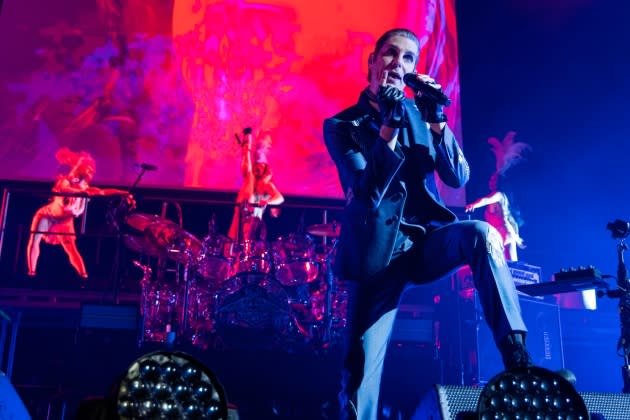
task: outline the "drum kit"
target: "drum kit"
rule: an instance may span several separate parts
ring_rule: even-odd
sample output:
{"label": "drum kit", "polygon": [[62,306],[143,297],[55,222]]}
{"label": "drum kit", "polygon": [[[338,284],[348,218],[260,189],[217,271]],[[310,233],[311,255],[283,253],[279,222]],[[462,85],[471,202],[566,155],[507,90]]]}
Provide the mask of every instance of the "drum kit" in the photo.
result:
{"label": "drum kit", "polygon": [[[224,235],[211,234],[200,240],[176,223],[155,215],[135,212],[129,215],[126,222],[141,235],[123,234],[123,242],[130,251],[149,258],[133,263],[144,271],[141,286],[142,342],[189,342],[202,348],[215,347],[226,348],[257,345],[268,347],[304,345],[327,347],[341,339],[346,323],[347,291],[333,275],[331,267],[334,256],[334,241],[339,235],[341,225],[334,223],[312,225],[306,228],[306,233],[291,233],[271,241],[247,240],[237,242]],[[164,271],[175,272],[174,279],[159,273]],[[154,279],[152,266],[157,261],[158,275]],[[325,238],[333,238],[332,245],[327,246]],[[164,269],[170,263],[176,265],[172,270]],[[318,244],[314,237],[321,237],[323,244]]]}

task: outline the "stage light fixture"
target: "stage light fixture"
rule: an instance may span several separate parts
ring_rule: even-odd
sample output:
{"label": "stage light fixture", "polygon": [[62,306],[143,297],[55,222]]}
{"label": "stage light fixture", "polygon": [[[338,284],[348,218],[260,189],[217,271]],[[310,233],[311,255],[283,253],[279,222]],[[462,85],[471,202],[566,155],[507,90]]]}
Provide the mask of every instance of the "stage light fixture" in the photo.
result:
{"label": "stage light fixture", "polygon": [[228,419],[228,405],[223,387],[212,372],[188,354],[180,352],[157,351],[143,356],[132,363],[120,383],[117,398],[117,408],[120,419]]}
{"label": "stage light fixture", "polygon": [[498,419],[524,419],[539,420],[554,419],[589,420],[590,416],[583,399],[568,380],[556,373],[543,368],[542,367],[517,368],[502,372],[491,379],[483,389],[479,397],[477,410],[479,419],[483,420]]}

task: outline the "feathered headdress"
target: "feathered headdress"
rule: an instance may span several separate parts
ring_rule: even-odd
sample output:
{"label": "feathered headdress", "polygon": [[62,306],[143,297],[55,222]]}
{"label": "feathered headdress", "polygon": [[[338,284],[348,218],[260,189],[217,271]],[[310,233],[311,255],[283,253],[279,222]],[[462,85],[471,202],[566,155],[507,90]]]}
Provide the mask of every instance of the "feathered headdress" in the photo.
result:
{"label": "feathered headdress", "polygon": [[515,142],[514,139],[517,132],[509,131],[502,141],[494,137],[487,139],[492,151],[496,158],[496,173],[503,176],[507,170],[518,163],[524,158],[523,153],[527,150],[531,150],[531,146],[529,144],[521,142]]}
{"label": "feathered headdress", "polygon": [[94,173],[96,167],[96,163],[92,156],[88,152],[82,151],[77,153],[64,146],[57,150],[55,157],[57,161],[63,165],[67,165],[71,168],[71,172],[79,168],[86,167],[90,167]]}
{"label": "feathered headdress", "polygon": [[258,140],[255,146],[254,155],[254,162],[259,163],[268,163],[268,154],[271,148],[272,144],[271,133],[267,130],[266,130],[259,133]]}

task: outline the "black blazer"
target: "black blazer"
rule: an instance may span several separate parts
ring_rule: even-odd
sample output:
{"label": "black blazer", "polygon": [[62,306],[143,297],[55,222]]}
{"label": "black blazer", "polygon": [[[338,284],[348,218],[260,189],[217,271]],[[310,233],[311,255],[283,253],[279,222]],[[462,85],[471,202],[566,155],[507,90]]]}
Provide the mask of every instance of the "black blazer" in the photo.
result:
{"label": "black blazer", "polygon": [[[435,180],[435,172],[446,185],[456,188],[463,186],[469,179],[469,167],[458,144],[449,128],[445,127],[441,137],[432,135],[414,101],[410,99],[405,100],[406,113],[409,124],[405,135],[399,134],[399,141],[393,152],[379,136],[380,118],[377,111],[371,107],[366,94],[362,93],[357,104],[324,121],[324,137],[327,148],[337,168],[347,201],[335,258],[334,270],[336,275],[349,280],[358,280],[375,275],[389,264],[403,216],[409,188],[417,188],[415,208],[422,208],[423,220],[415,224],[406,224],[408,229],[422,231],[429,224],[444,224],[453,222],[458,219],[442,202]],[[405,159],[412,159],[407,165],[413,165],[417,178],[403,177],[401,171]],[[400,145],[401,139],[410,147],[404,155]]]}

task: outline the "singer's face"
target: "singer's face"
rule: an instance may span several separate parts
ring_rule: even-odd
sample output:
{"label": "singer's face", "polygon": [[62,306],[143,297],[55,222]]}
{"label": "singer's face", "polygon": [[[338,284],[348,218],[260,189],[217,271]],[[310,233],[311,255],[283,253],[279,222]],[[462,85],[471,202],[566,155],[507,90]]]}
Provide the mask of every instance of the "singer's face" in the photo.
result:
{"label": "singer's face", "polygon": [[371,55],[368,65],[370,73],[370,89],[373,93],[377,93],[380,85],[384,83],[402,90],[405,86],[403,80],[403,76],[407,73],[415,71],[418,58],[419,48],[415,41],[404,36],[400,35],[394,35],[385,42],[380,50]]}

